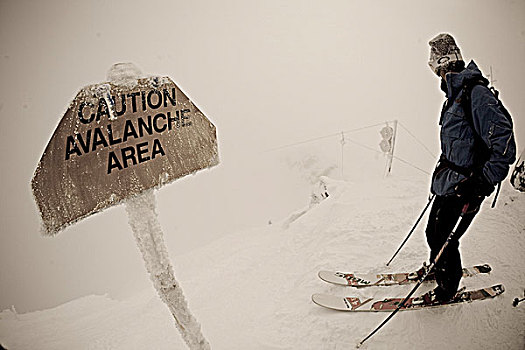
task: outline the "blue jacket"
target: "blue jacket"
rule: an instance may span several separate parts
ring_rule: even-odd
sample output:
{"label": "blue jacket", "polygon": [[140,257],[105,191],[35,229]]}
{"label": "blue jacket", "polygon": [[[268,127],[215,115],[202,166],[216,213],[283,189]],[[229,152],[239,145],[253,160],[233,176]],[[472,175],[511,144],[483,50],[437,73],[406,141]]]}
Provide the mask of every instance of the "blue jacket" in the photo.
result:
{"label": "blue jacket", "polygon": [[[482,73],[472,60],[467,67],[459,73],[449,73],[446,78],[447,89],[447,100],[444,105],[440,118],[441,131],[440,135],[442,156],[458,167],[480,171],[490,184],[495,185],[504,180],[508,173],[510,165],[515,161],[516,147],[513,133],[512,124],[498,108],[498,101],[488,87],[479,84],[474,86],[471,93],[471,101],[472,121],[470,122],[461,102],[464,85],[469,81],[482,79]],[[432,182],[432,191],[438,195],[450,195],[455,193],[454,189],[459,182],[465,179],[465,175],[459,173],[450,168],[443,168],[435,173]],[[475,142],[477,135],[487,147],[488,153],[479,142]]]}

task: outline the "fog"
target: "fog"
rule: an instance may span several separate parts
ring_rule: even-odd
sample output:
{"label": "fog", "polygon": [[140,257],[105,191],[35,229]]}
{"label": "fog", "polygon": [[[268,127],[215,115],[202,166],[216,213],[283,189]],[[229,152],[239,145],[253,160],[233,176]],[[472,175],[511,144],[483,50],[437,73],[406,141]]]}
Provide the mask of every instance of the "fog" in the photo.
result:
{"label": "fog", "polygon": [[439,152],[438,116],[443,98],[438,79],[428,68],[428,40],[443,31],[454,35],[466,61],[474,59],[486,75],[492,69],[494,82],[514,119],[519,152],[525,139],[525,106],[523,82],[525,75],[525,1],[443,1],[436,3],[413,1],[321,1],[49,1],[41,2],[1,0],[0,5],[0,103],[1,161],[0,310],[13,305],[22,312],[54,306],[86,294],[105,293],[118,298],[150,286],[139,251],[135,245],[123,206],[110,209],[77,223],[51,239],[42,237],[37,209],[30,190],[30,180],[44,149],[71,100],[83,86],[105,81],[108,69],[116,62],[133,62],[146,74],[170,76],[217,127],[221,165],[179,180],[157,191],[158,212],[177,275],[177,256],[233,231],[283,219],[287,214],[308,204],[310,191],[318,175],[328,175],[355,182],[371,173],[383,177],[384,160],[378,149],[380,127],[347,133],[343,149],[339,133],[394,120],[401,121],[396,155],[419,169],[394,160],[393,173],[427,177]]}

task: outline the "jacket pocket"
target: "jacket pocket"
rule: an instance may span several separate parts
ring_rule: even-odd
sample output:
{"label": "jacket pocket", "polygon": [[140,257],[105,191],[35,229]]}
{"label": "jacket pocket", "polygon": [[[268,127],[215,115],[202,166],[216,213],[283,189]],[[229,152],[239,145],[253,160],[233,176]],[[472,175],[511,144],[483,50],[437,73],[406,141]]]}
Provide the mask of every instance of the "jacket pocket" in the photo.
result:
{"label": "jacket pocket", "polygon": [[443,117],[441,132],[442,135],[452,138],[458,138],[462,136],[462,132],[464,128],[464,124],[466,123],[465,116],[463,109],[457,104],[453,104],[450,108],[445,111]]}
{"label": "jacket pocket", "polygon": [[488,141],[490,149],[495,151],[504,156],[508,151],[511,144],[513,134],[512,130],[505,126],[501,126],[491,121],[490,126],[488,133]]}

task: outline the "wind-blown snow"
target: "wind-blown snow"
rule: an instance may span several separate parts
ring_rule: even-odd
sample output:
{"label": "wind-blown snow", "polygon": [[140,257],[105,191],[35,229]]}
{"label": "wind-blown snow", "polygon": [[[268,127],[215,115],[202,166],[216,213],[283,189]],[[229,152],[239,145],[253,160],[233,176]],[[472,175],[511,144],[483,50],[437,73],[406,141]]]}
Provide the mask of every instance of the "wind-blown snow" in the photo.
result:
{"label": "wind-blown snow", "polygon": [[[387,315],[383,313],[351,314],[324,309],[312,303],[310,298],[313,293],[382,297],[387,296],[404,296],[411,290],[410,286],[382,287],[357,290],[323,283],[316,275],[320,269],[350,270],[359,272],[400,271],[418,268],[428,256],[424,235],[425,218],[389,269],[385,264],[401,242],[426,203],[427,181],[392,177],[387,179],[352,183],[335,181],[323,176],[323,184],[317,187],[314,203],[274,224],[232,234],[175,259],[175,269],[192,309],[213,349],[351,349],[381,322]],[[525,196],[504,183],[496,209],[489,209],[489,199],[469,230],[461,240],[462,258],[464,265],[488,263],[494,268],[490,275],[464,279],[461,284],[470,289],[502,283],[506,289],[504,294],[492,300],[435,309],[399,313],[379,332],[361,347],[367,349],[523,349],[525,342],[525,305],[512,306],[512,300],[523,295],[525,284],[525,246],[523,238],[525,227]],[[8,310],[0,314],[0,342],[9,349],[185,349],[185,345],[173,325],[173,317],[152,289],[124,301],[112,300],[106,296],[88,296],[49,310],[17,315]],[[424,284],[415,294],[422,294],[433,286]],[[329,195],[319,197],[324,190]]]}

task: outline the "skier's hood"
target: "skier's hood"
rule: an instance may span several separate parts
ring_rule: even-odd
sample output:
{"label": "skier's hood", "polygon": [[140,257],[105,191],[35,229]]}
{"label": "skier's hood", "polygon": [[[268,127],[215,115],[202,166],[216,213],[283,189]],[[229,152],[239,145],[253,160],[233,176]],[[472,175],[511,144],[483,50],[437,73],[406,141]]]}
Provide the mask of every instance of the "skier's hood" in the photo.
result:
{"label": "skier's hood", "polygon": [[448,98],[452,98],[458,95],[458,94],[466,83],[473,80],[485,79],[482,74],[475,62],[472,60],[465,69],[458,73],[448,73],[446,81],[447,85],[447,89],[446,93]]}

